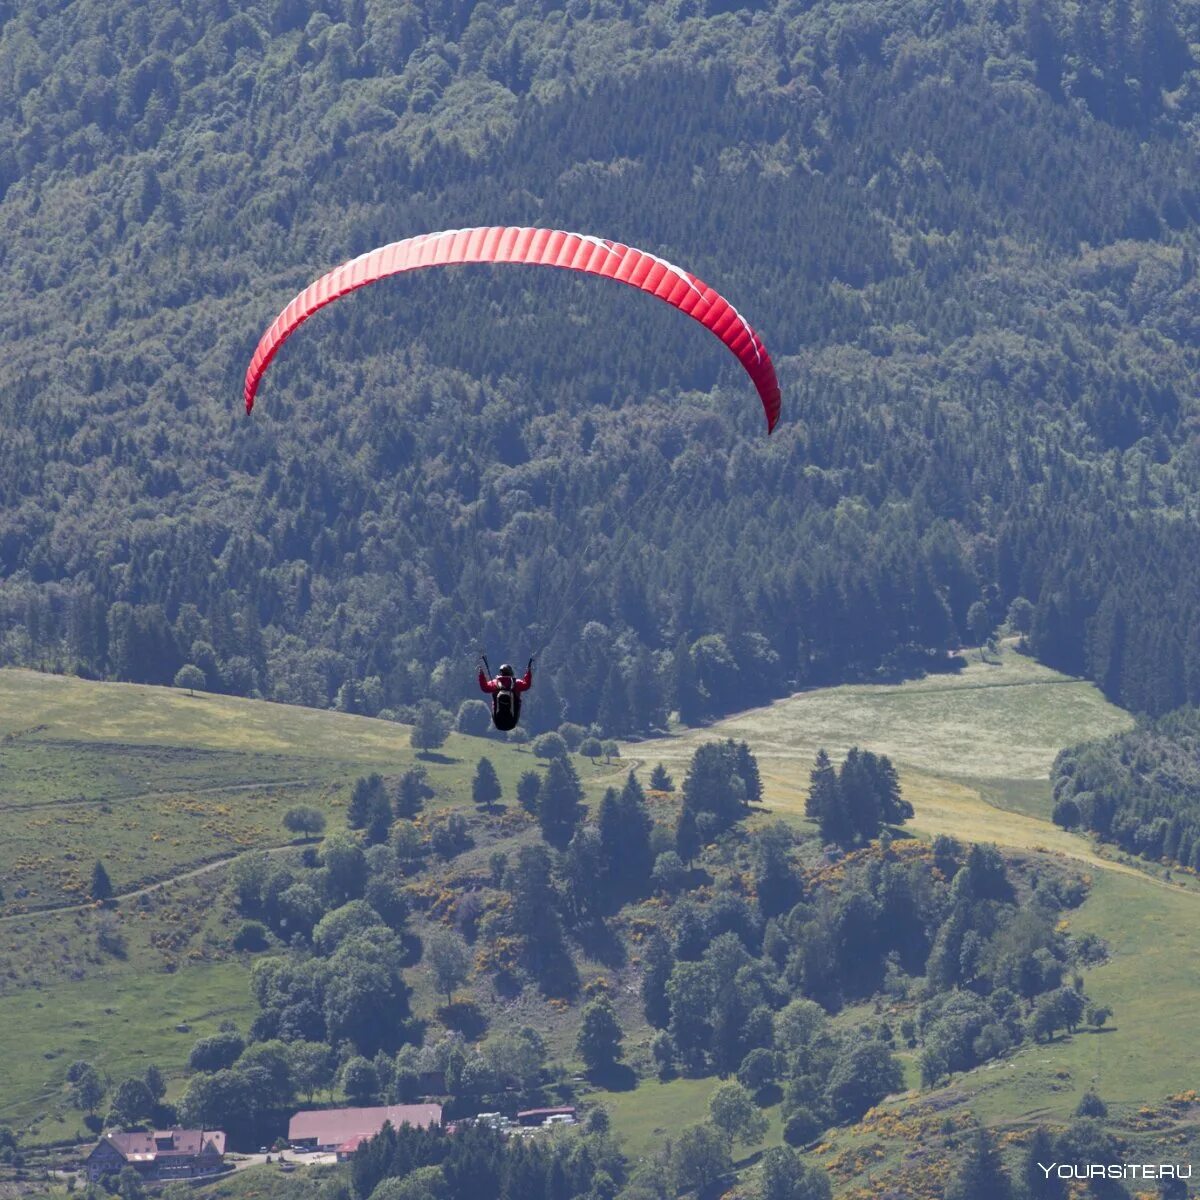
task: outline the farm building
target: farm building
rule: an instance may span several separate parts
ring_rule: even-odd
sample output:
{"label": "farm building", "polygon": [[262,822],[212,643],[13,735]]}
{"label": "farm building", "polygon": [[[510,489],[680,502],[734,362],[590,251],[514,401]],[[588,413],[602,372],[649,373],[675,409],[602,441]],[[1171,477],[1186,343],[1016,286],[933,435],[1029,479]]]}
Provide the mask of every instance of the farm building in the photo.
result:
{"label": "farm building", "polygon": [[223,1168],[226,1134],[221,1131],[187,1130],[177,1128],[167,1131],[107,1132],[87,1158],[86,1167],[89,1180],[94,1182],[104,1175],[119,1173],[125,1166],[133,1166],[147,1178],[163,1180],[189,1178],[215,1173]]}
{"label": "farm building", "polygon": [[576,1108],[572,1106],[561,1106],[524,1110],[517,1113],[516,1120],[518,1125],[526,1127],[536,1127],[545,1124],[550,1117],[567,1117],[574,1121],[576,1117]]}
{"label": "farm building", "polygon": [[441,1127],[442,1107],[436,1103],[302,1111],[295,1114],[289,1124],[288,1141],[294,1148],[336,1151],[358,1135],[366,1139],[374,1136],[389,1122],[395,1129],[405,1124],[417,1127]]}

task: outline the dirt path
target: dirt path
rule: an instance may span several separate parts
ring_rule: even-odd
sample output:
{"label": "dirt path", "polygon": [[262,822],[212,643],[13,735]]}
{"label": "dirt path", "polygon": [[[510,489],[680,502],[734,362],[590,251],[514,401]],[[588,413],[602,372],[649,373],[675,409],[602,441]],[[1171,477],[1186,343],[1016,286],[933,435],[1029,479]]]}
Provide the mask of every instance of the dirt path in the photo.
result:
{"label": "dirt path", "polygon": [[[305,842],[291,842],[280,845],[265,847],[257,847],[252,851],[237,851],[183,872],[154,882],[139,888],[113,896],[110,902],[126,902],[153,893],[173,884],[187,881],[219,869],[245,853],[259,851],[272,855],[307,846],[320,846],[321,840]],[[0,925],[49,916],[56,916],[94,910],[98,907],[95,901],[86,903],[46,907],[0,917]]]}

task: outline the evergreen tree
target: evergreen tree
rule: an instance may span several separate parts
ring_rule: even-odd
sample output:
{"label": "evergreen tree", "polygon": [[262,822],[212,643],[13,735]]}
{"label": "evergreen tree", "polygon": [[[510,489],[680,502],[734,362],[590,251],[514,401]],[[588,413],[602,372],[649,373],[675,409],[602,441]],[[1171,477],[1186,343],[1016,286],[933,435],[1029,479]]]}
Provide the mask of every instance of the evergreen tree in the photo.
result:
{"label": "evergreen tree", "polygon": [[624,840],[624,856],[621,869],[623,884],[629,893],[638,894],[645,888],[653,866],[654,856],[650,838],[653,826],[643,790],[632,769],[619,795],[618,807]]}
{"label": "evergreen tree", "polygon": [[375,795],[384,791],[383,779],[379,774],[375,773],[368,776],[358,778],[354,783],[347,809],[347,823],[351,829],[361,829],[366,826],[372,807],[372,801]]}
{"label": "evergreen tree", "polygon": [[704,700],[690,646],[685,636],[681,637],[675,648],[673,659],[672,675],[673,683],[673,702],[681,720],[686,724],[695,724],[704,716]]}
{"label": "evergreen tree", "polygon": [[114,892],[110,878],[102,862],[96,861],[93,871],[89,891],[91,898],[95,901],[102,902],[111,898]]}
{"label": "evergreen tree", "polygon": [[403,773],[398,780],[393,797],[393,806],[396,817],[403,820],[411,820],[419,814],[425,801],[433,797],[434,792],[428,783],[425,768],[419,765],[411,768]]}
{"label": "evergreen tree", "polygon": [[517,789],[517,797],[521,808],[531,815],[536,815],[538,811],[539,797],[542,785],[542,776],[536,771],[529,770],[523,773],[518,780]]}
{"label": "evergreen tree", "polygon": [[810,786],[806,804],[806,815],[817,822],[822,840],[842,845],[850,845],[852,830],[842,798],[839,776],[833,767],[825,750],[821,749],[817,754],[814,768],[810,775]]}
{"label": "evergreen tree", "polygon": [[650,776],[650,786],[652,790],[670,792],[674,790],[674,784],[672,778],[660,761],[652,770]]}
{"label": "evergreen tree", "polygon": [[478,762],[472,786],[472,796],[476,807],[488,810],[502,798],[502,788],[494,767],[488,758],[482,756]]}
{"label": "evergreen tree", "polygon": [[656,1028],[665,1030],[670,1020],[670,1005],[667,993],[667,984],[676,963],[669,943],[660,930],[655,928],[649,939],[643,956],[642,971],[641,996],[647,1021]]}
{"label": "evergreen tree", "polygon": [[1068,1184],[1052,1171],[1047,1174],[1043,1168],[1058,1160],[1058,1151],[1054,1140],[1045,1126],[1038,1126],[1022,1153],[1019,1178],[1021,1200],[1066,1200]]}
{"label": "evergreen tree", "polygon": [[556,758],[551,761],[540,789],[538,818],[543,836],[547,842],[559,849],[564,849],[573,835],[582,815],[583,790],[574,767],[567,758]]}
{"label": "evergreen tree", "polygon": [[676,851],[683,862],[690,867],[702,848],[703,843],[695,815],[692,809],[686,803],[679,809],[675,832],[675,843]]}
{"label": "evergreen tree", "polygon": [[946,1192],[946,1200],[1012,1200],[1013,1194],[1011,1181],[991,1134],[985,1127],[979,1126],[973,1134],[967,1151],[957,1171],[952,1177]]}

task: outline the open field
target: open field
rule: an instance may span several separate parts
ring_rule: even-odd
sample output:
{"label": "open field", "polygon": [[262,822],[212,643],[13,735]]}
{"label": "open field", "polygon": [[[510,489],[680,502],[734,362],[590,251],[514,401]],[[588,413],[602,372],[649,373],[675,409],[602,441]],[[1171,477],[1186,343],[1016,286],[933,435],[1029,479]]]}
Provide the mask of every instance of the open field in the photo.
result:
{"label": "open field", "polygon": [[[1051,824],[1048,773],[1056,753],[1065,746],[1130,727],[1130,716],[1108,704],[1091,684],[1063,677],[1005,648],[997,665],[972,660],[959,677],[933,677],[892,687],[850,686],[804,693],[703,729],[623,748],[647,764],[662,761],[679,776],[696,744],[722,736],[746,740],[759,758],[766,805],[773,815],[802,822],[809,773],[816,750],[824,746],[836,761],[853,745],[888,754],[899,767],[904,794],[914,805],[913,831],[927,837],[941,834],[1023,850],[1042,850],[1079,863],[1094,883],[1088,901],[1069,918],[1072,931],[1097,933],[1108,940],[1112,958],[1084,975],[1087,993],[1115,1010],[1111,1028],[1102,1034],[1084,1032],[1031,1048],[952,1081],[929,1097],[971,1110],[990,1123],[1007,1126],[1067,1119],[1083,1091],[1094,1084],[1117,1113],[1137,1121],[1137,1110],[1197,1084],[1193,1057],[1181,1048],[1200,1044],[1200,896],[1195,879],[1176,871],[1168,884],[1160,868],[1137,862]],[[838,1133],[832,1141],[844,1151],[880,1138],[874,1130],[869,1135]],[[899,1162],[905,1143],[887,1146],[890,1159]],[[916,1084],[915,1063],[906,1063],[910,1083]],[[853,1178],[855,1185],[869,1186],[869,1175]],[[914,1096],[893,1105],[904,1111]]]}
{"label": "open field", "polygon": [[[153,1062],[169,1076],[181,1074],[192,1046],[198,1038],[215,1032],[223,1020],[233,1020],[245,1029],[253,1010],[246,972],[239,962],[184,967],[173,974],[127,972],[106,980],[103,988],[65,984],[0,997],[0,1029],[4,1029],[5,1069],[0,1097],[0,1122],[24,1128],[31,1143],[72,1137],[84,1129],[80,1114],[70,1109],[62,1093],[66,1070],[75,1059],[88,1059],[117,1080],[143,1072]],[[188,1026],[188,1032],[176,1031],[180,1024]]]}
{"label": "open field", "polygon": [[[253,1014],[247,988],[248,956],[234,954],[224,902],[225,860],[248,848],[272,848],[291,854],[280,819],[287,808],[300,803],[318,806],[338,829],[354,778],[372,771],[395,775],[417,762],[405,725],[244,700],[0,670],[0,916],[0,1028],[20,1039],[0,1078],[0,1123],[12,1122],[37,1143],[73,1136],[83,1127],[81,1114],[63,1109],[62,1080],[70,1061],[83,1056],[116,1080],[153,1062],[169,1073],[181,1070],[194,1040],[228,1017],[246,1029]],[[519,774],[540,764],[530,752],[499,741],[453,735],[437,754],[423,761],[436,794],[426,811],[464,805],[479,757],[489,756],[511,803]],[[477,847],[456,859],[454,871],[487,871],[487,853],[528,835],[529,820],[514,811],[511,820],[492,818],[477,828]],[[103,860],[121,900],[107,912],[83,902],[94,861]],[[620,780],[621,766],[579,759],[576,765],[589,792]],[[410,972],[417,1010],[431,1014],[440,1002],[422,971]],[[514,1023],[544,1024],[545,1005],[531,1004],[509,1014]],[[565,1013],[548,1033],[565,1051],[571,1041]],[[114,954],[98,944],[102,927],[117,931],[122,948]],[[189,1033],[173,1032],[181,1020],[193,1026]]]}
{"label": "open field", "polygon": [[[98,911],[14,912],[13,865],[40,856],[42,873],[24,872],[52,903],[78,894],[64,884],[103,856],[119,889],[248,847],[281,842],[280,817],[291,803],[317,803],[337,823],[354,777],[374,769],[394,775],[415,761],[406,726],[247,701],[4,671],[0,673],[0,818],[11,835],[0,856],[8,919],[0,919],[0,1027],[14,1031],[21,1045],[0,1088],[0,1119],[37,1130],[30,1140],[47,1141],[78,1133],[82,1116],[61,1106],[62,1077],[71,1060],[86,1056],[115,1078],[153,1063],[178,1074],[194,1039],[229,1016],[245,1028],[250,1016],[245,960],[231,953],[215,900],[225,869],[181,880],[117,907],[117,918],[129,944],[125,958],[107,957],[96,948]],[[680,783],[687,757],[700,740],[728,736],[746,739],[759,758],[770,813],[801,823],[810,761],[820,745],[836,756],[855,744],[893,755],[922,837],[941,833],[1074,858],[1093,879],[1092,896],[1070,919],[1073,930],[1098,932],[1110,942],[1111,960],[1087,973],[1087,991],[1115,1013],[1109,1033],[1079,1033],[954,1080],[930,1096],[1004,1126],[1067,1115],[1090,1082],[1121,1112],[1195,1084],[1190,1058],[1179,1047],[1200,1043],[1200,1015],[1194,1003],[1200,975],[1200,894],[1164,882],[1045,821],[1047,770],[1061,746],[1128,726],[1129,720],[1092,690],[1006,651],[1000,665],[971,664],[961,678],[923,680],[890,688],[851,687],[804,694],[703,730],[624,748],[631,763],[668,762]],[[585,1100],[607,1105],[632,1157],[649,1152],[665,1131],[702,1120],[716,1080],[645,1080],[632,1091],[585,1091]],[[438,794],[430,809],[463,804],[480,754],[493,759],[510,804],[517,776],[537,763],[531,754],[496,741],[454,736],[426,766]],[[535,1023],[564,1062],[574,1058],[572,1017],[526,995],[492,1013],[492,1029]],[[447,877],[484,870],[493,849],[512,850],[531,830],[516,812],[476,825],[477,847],[456,859]],[[604,974],[613,986],[635,1064],[646,1067],[633,964],[584,967],[585,979]],[[577,761],[590,795],[620,779],[627,765]],[[441,1002],[420,970],[411,972],[416,1012],[431,1014]],[[879,1137],[872,1132],[835,1135],[846,1148]],[[766,1143],[777,1144],[781,1133],[776,1105]]]}
{"label": "open field", "polygon": [[[397,774],[418,761],[409,743],[410,728],[390,722],[171,689],[91,682],[18,670],[0,671],[0,815],[6,835],[0,842],[0,915],[85,902],[94,861],[102,860],[119,895],[246,849],[279,845],[291,839],[280,824],[287,809],[302,804],[320,808],[334,826],[357,776],[375,771]],[[491,757],[507,796],[513,796],[519,774],[537,764],[531,753],[500,741],[454,735],[426,765],[431,782],[441,795],[463,795],[480,755]],[[577,765],[586,784],[612,780],[616,768],[580,759]]]}
{"label": "open field", "polygon": [[974,654],[961,674],[932,676],[898,685],[852,685],[806,692],[675,737],[630,745],[624,752],[652,761],[683,765],[698,743],[719,736],[746,740],[777,783],[771,801],[804,793],[816,750],[824,747],[836,761],[856,744],[891,757],[898,767],[943,778],[1017,788],[1031,794],[1047,778],[1054,757],[1063,747],[1131,727],[1129,715],[1109,704],[1092,684],[1062,676],[1005,646],[996,662],[981,663]]}
{"label": "open field", "polygon": [[[602,1092],[589,1095],[589,1101],[602,1103],[611,1113],[613,1130],[622,1138],[625,1152],[633,1160],[649,1154],[667,1139],[687,1127],[707,1119],[709,1098],[723,1081],[714,1078],[696,1079],[677,1078],[664,1083],[652,1078],[640,1082],[636,1089],[624,1092]],[[780,1107],[778,1103],[765,1111],[771,1124],[763,1141],[751,1147],[739,1145],[735,1148],[735,1159],[745,1157],[759,1150],[782,1144],[782,1123]]]}

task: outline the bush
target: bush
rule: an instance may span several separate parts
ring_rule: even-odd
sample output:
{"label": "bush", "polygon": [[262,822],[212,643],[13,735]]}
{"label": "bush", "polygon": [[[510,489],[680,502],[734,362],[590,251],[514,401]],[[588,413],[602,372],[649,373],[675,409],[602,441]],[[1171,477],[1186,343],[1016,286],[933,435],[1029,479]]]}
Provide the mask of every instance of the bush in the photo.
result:
{"label": "bush", "polygon": [[419,753],[425,753],[443,745],[449,735],[451,724],[449,714],[440,705],[427,701],[420,705],[415,716],[410,739],[411,744]]}
{"label": "bush", "polygon": [[1052,819],[1054,823],[1065,829],[1075,829],[1080,823],[1082,815],[1079,806],[1072,797],[1063,797],[1053,806]]}
{"label": "bush", "polygon": [[561,735],[552,731],[539,736],[533,743],[533,750],[536,757],[546,759],[557,759],[566,758],[569,753],[567,743]]}
{"label": "bush", "polygon": [[492,726],[489,706],[481,700],[471,699],[463,701],[458,710],[455,721],[455,728],[457,732],[473,736],[485,736]]}
{"label": "bush", "polygon": [[587,733],[584,727],[578,724],[570,722],[565,722],[558,727],[558,732],[571,752],[578,751]]}
{"label": "bush", "polygon": [[676,895],[683,887],[687,878],[687,870],[678,854],[672,850],[658,855],[652,873],[652,883],[656,890],[665,895]]}
{"label": "bush", "polygon": [[663,765],[659,762],[650,773],[649,785],[652,790],[674,792],[674,781]]}
{"label": "bush", "polygon": [[269,940],[266,928],[258,921],[249,920],[242,923],[234,936],[233,945],[235,950],[253,952],[259,952],[268,948]]}
{"label": "bush", "polygon": [[517,795],[520,806],[531,815],[536,816],[538,811],[538,802],[542,781],[541,775],[536,771],[525,771],[518,780]]}
{"label": "bush", "polygon": [[468,832],[468,823],[460,813],[450,813],[443,821],[433,827],[430,836],[430,844],[435,854],[444,859],[448,860],[471,846],[472,842]]}
{"label": "bush", "polygon": [[815,1140],[822,1131],[823,1127],[819,1119],[810,1108],[801,1106],[795,1109],[785,1121],[783,1133],[784,1140],[788,1145],[799,1148],[809,1144]]}

